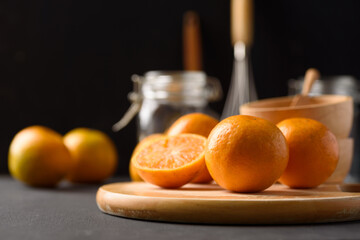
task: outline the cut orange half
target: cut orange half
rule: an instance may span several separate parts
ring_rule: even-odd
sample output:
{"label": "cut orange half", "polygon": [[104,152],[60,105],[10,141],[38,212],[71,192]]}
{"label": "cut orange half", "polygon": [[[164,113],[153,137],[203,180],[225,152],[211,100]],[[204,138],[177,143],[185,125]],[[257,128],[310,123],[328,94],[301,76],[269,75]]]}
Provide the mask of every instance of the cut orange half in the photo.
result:
{"label": "cut orange half", "polygon": [[163,136],[163,134],[151,134],[143,139],[138,143],[133,151],[130,163],[129,164],[129,174],[132,181],[143,181],[143,180],[139,175],[137,172],[137,171],[133,165],[132,160],[134,155],[144,146],[148,144],[155,139],[159,137]]}
{"label": "cut orange half", "polygon": [[155,139],[150,143],[138,150],[131,160],[138,173],[145,181],[164,188],[179,188],[192,180],[205,163],[204,156],[206,138],[196,134],[180,134],[175,136],[163,136]]}

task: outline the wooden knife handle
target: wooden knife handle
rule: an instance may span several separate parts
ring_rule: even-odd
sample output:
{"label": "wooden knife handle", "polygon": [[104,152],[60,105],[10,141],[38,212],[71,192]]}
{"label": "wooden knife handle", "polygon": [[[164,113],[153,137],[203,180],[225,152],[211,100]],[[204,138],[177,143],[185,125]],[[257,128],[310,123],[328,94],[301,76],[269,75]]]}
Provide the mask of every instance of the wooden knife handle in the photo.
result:
{"label": "wooden knife handle", "polygon": [[185,70],[202,70],[202,54],[201,43],[200,22],[199,17],[197,13],[192,11],[189,11],[184,14],[183,23],[183,62]]}
{"label": "wooden knife handle", "polygon": [[234,46],[236,42],[243,42],[247,46],[251,46],[253,39],[253,0],[231,0],[231,33],[232,43]]}

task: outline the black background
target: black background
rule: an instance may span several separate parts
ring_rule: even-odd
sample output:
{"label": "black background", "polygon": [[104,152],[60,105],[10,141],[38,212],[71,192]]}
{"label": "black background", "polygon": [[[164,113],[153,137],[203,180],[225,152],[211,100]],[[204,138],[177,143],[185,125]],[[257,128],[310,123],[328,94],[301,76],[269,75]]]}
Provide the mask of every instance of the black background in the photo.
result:
{"label": "black background", "polygon": [[[127,174],[130,154],[136,143],[136,127],[134,121],[121,132],[115,133],[111,131],[112,124],[119,120],[128,107],[127,93],[132,90],[131,75],[135,73],[141,74],[150,70],[173,70],[182,69],[182,16],[186,10],[196,10],[200,16],[202,35],[204,69],[208,75],[220,78],[225,94],[229,84],[232,68],[233,56],[229,28],[229,1],[221,0],[178,0],[174,1],[160,0],[107,1],[93,0],[82,1],[56,0],[51,1],[0,0],[0,172],[7,172],[7,153],[10,142],[15,133],[27,126],[37,124],[48,126],[63,134],[76,127],[84,126],[105,131],[115,142],[120,156],[118,174]],[[287,80],[302,75],[308,67],[316,67],[325,75],[350,74],[360,79],[360,1],[352,0],[317,0],[279,0],[273,1],[255,0],[255,38],[252,50],[252,63],[259,98],[287,95]],[[225,99],[211,106],[220,113]]]}

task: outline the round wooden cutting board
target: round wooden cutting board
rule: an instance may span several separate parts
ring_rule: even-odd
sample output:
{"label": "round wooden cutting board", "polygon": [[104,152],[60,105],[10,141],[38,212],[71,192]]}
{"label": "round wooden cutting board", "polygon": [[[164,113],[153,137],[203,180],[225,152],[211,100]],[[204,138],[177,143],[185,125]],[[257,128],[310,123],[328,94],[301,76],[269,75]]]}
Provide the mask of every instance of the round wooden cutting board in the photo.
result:
{"label": "round wooden cutting board", "polygon": [[214,184],[201,185],[197,184],[188,184],[179,189],[163,189],[144,182],[126,182],[105,185],[99,188],[96,198],[97,204],[101,211],[109,214],[128,218],[161,221],[192,223],[233,224],[290,224],[336,222],[360,220],[360,185],[323,185],[315,189],[305,190],[290,189],[284,185],[276,184],[261,193],[244,194],[229,192]]}

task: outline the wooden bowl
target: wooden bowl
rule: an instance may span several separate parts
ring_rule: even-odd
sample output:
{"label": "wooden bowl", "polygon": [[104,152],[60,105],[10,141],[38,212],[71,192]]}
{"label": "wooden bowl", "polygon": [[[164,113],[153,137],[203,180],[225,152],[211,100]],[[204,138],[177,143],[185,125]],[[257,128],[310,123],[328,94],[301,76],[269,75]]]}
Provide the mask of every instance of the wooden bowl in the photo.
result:
{"label": "wooden bowl", "polygon": [[350,170],[352,162],[353,156],[353,154],[354,142],[352,138],[348,138],[344,139],[337,139],[339,147],[339,161],[337,166],[334,172],[328,179],[326,183],[338,184],[343,182]]}
{"label": "wooden bowl", "polygon": [[265,99],[245,104],[240,107],[240,114],[254,116],[269,120],[275,124],[283,120],[288,118],[301,117],[314,119],[321,122],[331,130],[337,138],[348,138],[352,127],[353,117],[353,101],[351,97],[338,95],[323,95],[312,97],[309,104],[291,107],[289,106],[294,96],[289,97],[285,97]]}

